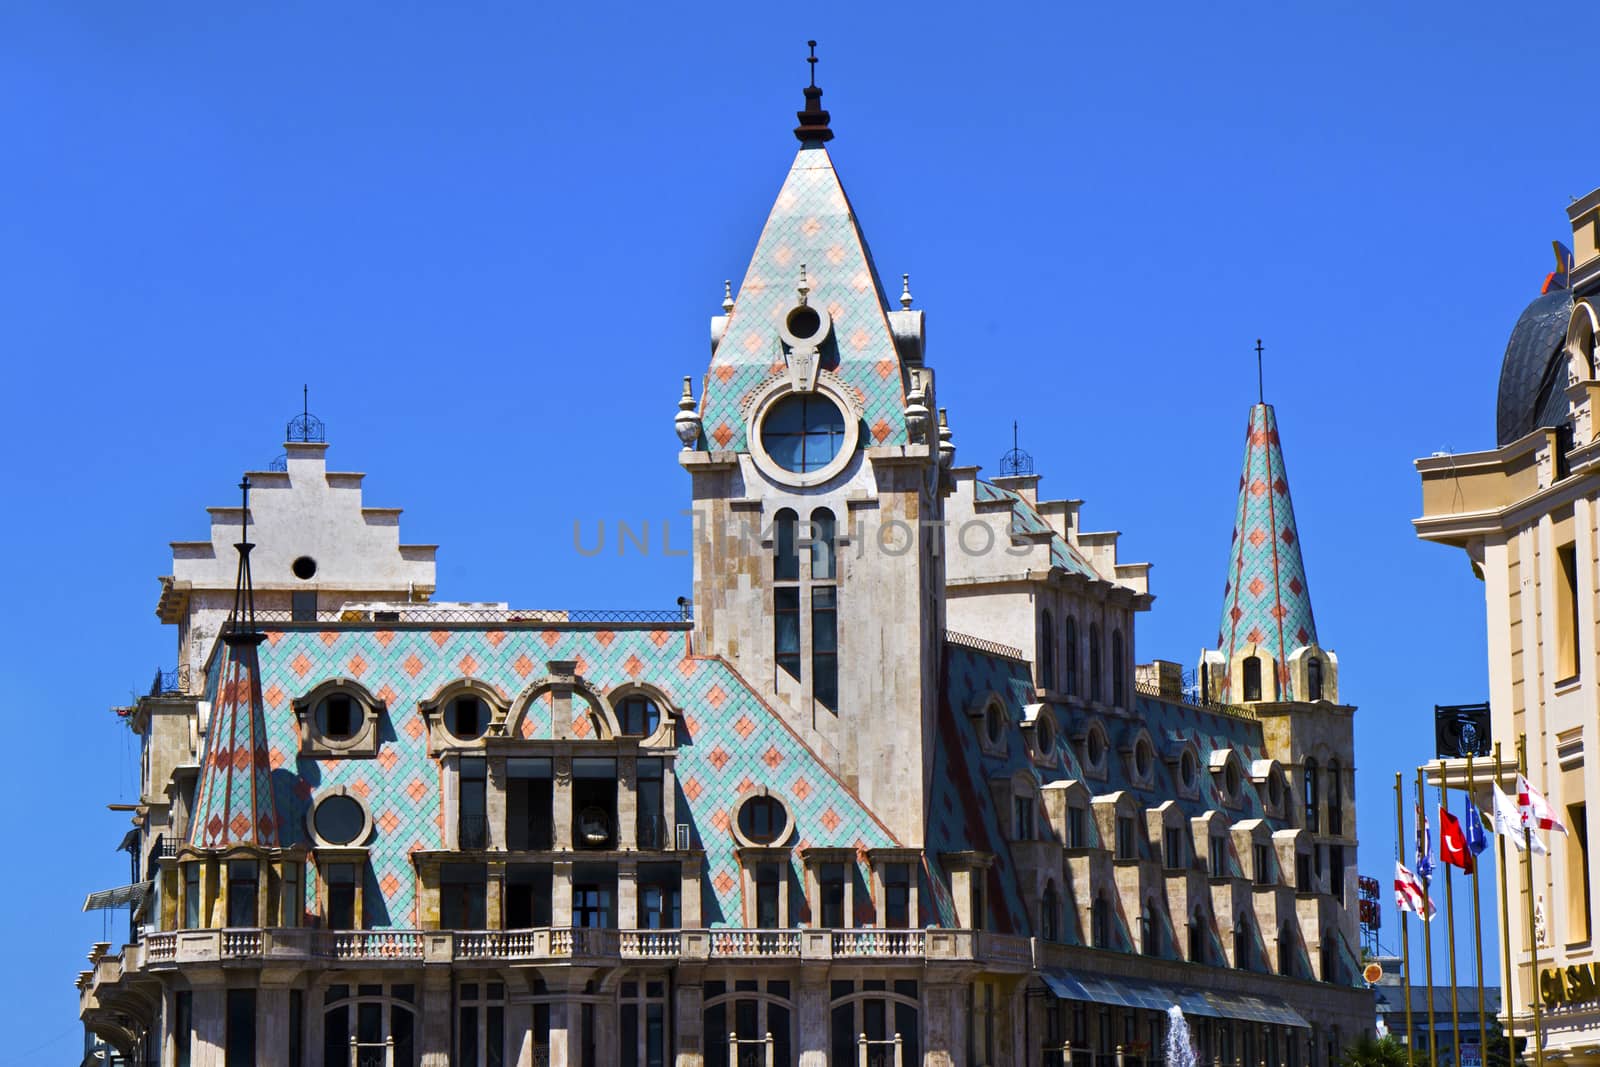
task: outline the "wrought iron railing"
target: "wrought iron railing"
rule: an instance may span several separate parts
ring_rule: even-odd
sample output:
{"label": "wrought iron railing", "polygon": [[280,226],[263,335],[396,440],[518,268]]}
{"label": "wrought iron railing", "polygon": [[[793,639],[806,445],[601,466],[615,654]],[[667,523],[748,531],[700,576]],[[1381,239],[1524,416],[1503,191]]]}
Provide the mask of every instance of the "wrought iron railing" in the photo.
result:
{"label": "wrought iron railing", "polygon": [[180,668],[174,668],[170,671],[157,668],[148,695],[152,697],[181,692],[182,674]]}
{"label": "wrought iron railing", "polygon": [[1255,721],[1257,716],[1247,707],[1205,700],[1197,694],[1186,690],[1180,694],[1164,693],[1157,685],[1144,682],[1135,682],[1135,691],[1140,695],[1147,696],[1227,716]]}
{"label": "wrought iron railing", "polygon": [[490,623],[575,624],[680,624],[694,621],[688,605],[671,609],[523,609],[492,607],[453,607],[424,604],[380,604],[316,611],[314,617],[296,614],[291,609],[256,610],[257,623],[270,624],[296,622],[311,623],[359,623],[388,622],[404,624]]}
{"label": "wrought iron railing", "polygon": [[945,637],[947,643],[969,648],[989,654],[1025,663],[1030,662],[1025,653],[1018,649],[995,642],[954,631],[946,630]]}

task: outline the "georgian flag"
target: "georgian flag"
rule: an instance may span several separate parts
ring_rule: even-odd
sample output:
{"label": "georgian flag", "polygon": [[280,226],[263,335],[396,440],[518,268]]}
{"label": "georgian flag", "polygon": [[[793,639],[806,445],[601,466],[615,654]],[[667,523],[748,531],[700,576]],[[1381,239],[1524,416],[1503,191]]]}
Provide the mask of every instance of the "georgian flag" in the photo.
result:
{"label": "georgian flag", "polygon": [[1396,865],[1396,875],[1394,885],[1397,909],[1401,912],[1412,912],[1430,921],[1437,911],[1418,877],[1397,860]]}
{"label": "georgian flag", "polygon": [[[1526,849],[1521,815],[1515,801],[1495,785],[1493,789],[1494,801],[1492,829],[1512,842],[1517,850],[1522,851]],[[1537,854],[1548,854],[1548,847],[1536,832],[1527,836],[1531,843],[1533,852]]]}
{"label": "georgian flag", "polygon": [[1564,834],[1568,832],[1545,797],[1532,787],[1525,777],[1519,774],[1517,781],[1518,795],[1517,802],[1523,825],[1542,829],[1551,830]]}

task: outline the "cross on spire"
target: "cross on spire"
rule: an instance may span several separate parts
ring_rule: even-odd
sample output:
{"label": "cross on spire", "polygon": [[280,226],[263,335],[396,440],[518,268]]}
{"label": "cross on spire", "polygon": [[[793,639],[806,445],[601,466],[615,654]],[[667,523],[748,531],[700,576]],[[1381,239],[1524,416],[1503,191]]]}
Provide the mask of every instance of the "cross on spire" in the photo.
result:
{"label": "cross on spire", "polygon": [[1256,341],[1255,350],[1257,358],[1258,368],[1258,403],[1264,403],[1264,383],[1262,365],[1262,359],[1263,345],[1262,341],[1259,337]]}
{"label": "cross on spire", "polygon": [[815,78],[817,58],[815,52],[817,43],[814,39],[807,42],[810,50],[810,54],[807,61],[810,66],[810,86],[815,89],[816,86]]}
{"label": "cross on spire", "polygon": [[819,145],[833,138],[833,133],[829,127],[829,113],[820,106],[823,92],[816,84],[815,78],[817,58],[815,52],[817,41],[811,39],[807,42],[810,52],[807,61],[810,68],[810,85],[803,90],[806,108],[796,113],[800,124],[793,132],[803,144]]}

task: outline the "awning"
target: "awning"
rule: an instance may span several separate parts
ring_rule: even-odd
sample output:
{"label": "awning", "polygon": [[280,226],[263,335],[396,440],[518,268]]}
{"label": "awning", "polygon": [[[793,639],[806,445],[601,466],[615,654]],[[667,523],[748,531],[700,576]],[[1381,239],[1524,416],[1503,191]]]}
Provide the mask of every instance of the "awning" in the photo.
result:
{"label": "awning", "polygon": [[130,904],[137,906],[142,903],[153,888],[153,881],[146,881],[112,889],[100,891],[89,894],[83,907],[83,911],[99,910],[112,908]]}
{"label": "awning", "polygon": [[1215,1018],[1309,1029],[1309,1023],[1285,1002],[1276,998],[1240,993],[1214,991],[1142,979],[1108,976],[1049,967],[1041,973],[1042,980],[1057,998],[1165,1013],[1176,1004],[1186,1016]]}

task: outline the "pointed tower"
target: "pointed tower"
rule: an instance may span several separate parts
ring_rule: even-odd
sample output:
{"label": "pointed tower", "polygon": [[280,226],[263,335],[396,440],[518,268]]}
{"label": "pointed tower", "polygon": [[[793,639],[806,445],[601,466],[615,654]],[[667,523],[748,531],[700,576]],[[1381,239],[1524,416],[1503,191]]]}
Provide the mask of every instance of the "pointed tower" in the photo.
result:
{"label": "pointed tower", "polygon": [[1267,701],[1337,701],[1337,658],[1320,648],[1275,414],[1272,406],[1262,402],[1251,407],[1216,650],[1204,652],[1201,667],[1207,696],[1220,702],[1240,704]]}
{"label": "pointed tower", "polygon": [[921,842],[924,791],[906,772],[921,760],[934,717],[938,637],[942,632],[943,563],[937,544],[942,503],[932,372],[923,364],[923,318],[906,289],[891,309],[860,226],[825,145],[833,135],[813,72],[795,133],[801,144],[764,225],[742,282],[712,321],[712,355],[698,404],[687,385],[673,418],[684,447],[679,460],[692,476],[697,529],[695,548],[695,650],[727,658],[908,844]]}
{"label": "pointed tower", "polygon": [[220,635],[210,690],[212,701],[188,838],[170,872],[171,898],[176,904],[181,886],[184,926],[298,926],[303,909],[303,848],[284,848],[284,830],[274,797],[271,762],[257,651],[266,637],[256,626],[250,554],[254,546],[248,539],[250,479],[246,477],[239,486],[243,497],[236,583],[232,609]]}

